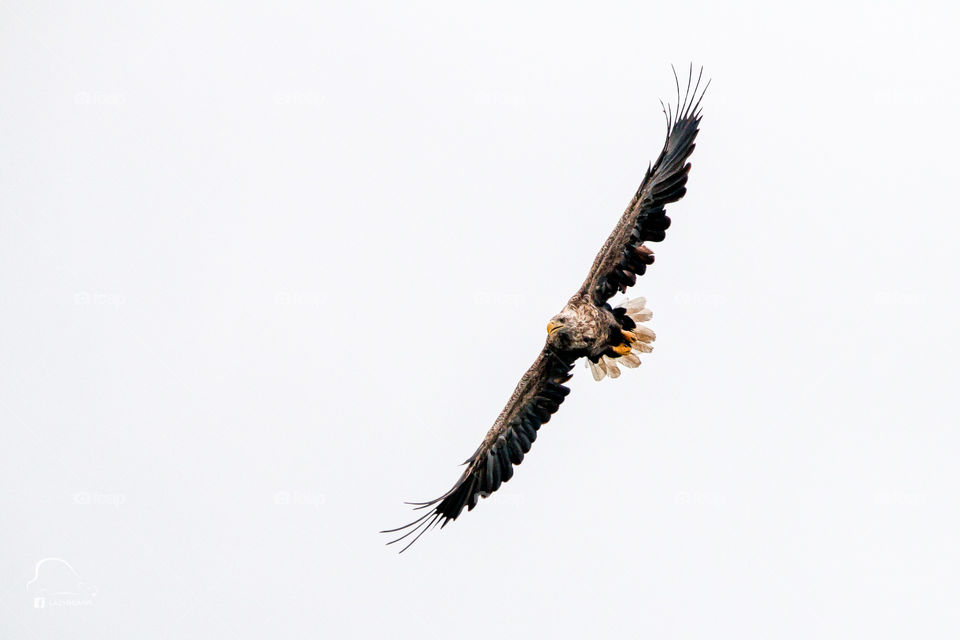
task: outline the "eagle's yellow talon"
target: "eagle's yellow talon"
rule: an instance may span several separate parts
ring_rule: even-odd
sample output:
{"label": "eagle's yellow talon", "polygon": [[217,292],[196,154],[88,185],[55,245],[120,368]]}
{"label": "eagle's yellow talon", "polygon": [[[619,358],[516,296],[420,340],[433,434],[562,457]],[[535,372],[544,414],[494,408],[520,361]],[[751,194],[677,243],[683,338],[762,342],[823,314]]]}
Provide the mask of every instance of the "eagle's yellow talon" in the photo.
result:
{"label": "eagle's yellow talon", "polygon": [[631,347],[626,344],[622,344],[613,347],[613,351],[622,356],[629,354],[631,351]]}
{"label": "eagle's yellow talon", "polygon": [[628,331],[622,331],[623,336],[632,344],[637,343],[649,343],[655,341],[655,335],[653,331],[646,327],[637,326],[634,330]]}

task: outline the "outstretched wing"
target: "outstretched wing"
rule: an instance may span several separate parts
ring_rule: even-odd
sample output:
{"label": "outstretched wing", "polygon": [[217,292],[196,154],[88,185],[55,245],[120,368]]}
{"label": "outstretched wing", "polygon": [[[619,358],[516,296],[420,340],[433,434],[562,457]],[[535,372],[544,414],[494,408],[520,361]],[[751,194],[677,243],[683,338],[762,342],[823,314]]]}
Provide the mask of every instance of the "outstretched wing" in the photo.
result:
{"label": "outstretched wing", "polygon": [[573,363],[580,354],[557,352],[545,346],[534,363],[521,379],[507,404],[473,455],[465,463],[468,467],[449,491],[436,499],[425,503],[413,503],[417,509],[429,509],[429,511],[409,524],[381,533],[404,532],[401,536],[387,544],[393,544],[413,535],[412,539],[401,551],[405,550],[425,532],[438,523],[442,527],[459,516],[463,509],[471,510],[477,505],[479,497],[487,497],[513,476],[513,466],[520,464],[536,439],[540,426],[548,422],[570,391],[563,383],[570,379]]}
{"label": "outstretched wing", "polygon": [[687,192],[685,186],[690,166],[686,161],[693,151],[701,117],[699,104],[709,84],[698,94],[702,72],[693,88],[691,65],[686,93],[681,104],[679,80],[677,84],[677,101],[679,106],[675,117],[668,105],[664,110],[667,120],[667,135],[663,149],[655,162],[650,165],[640,186],[616,227],[602,247],[594,262],[581,290],[598,304],[603,304],[618,291],[624,291],[636,282],[636,277],[644,273],[647,265],[652,264],[654,259],[653,252],[643,243],[663,241],[671,219],[665,215],[664,206],[678,200]]}

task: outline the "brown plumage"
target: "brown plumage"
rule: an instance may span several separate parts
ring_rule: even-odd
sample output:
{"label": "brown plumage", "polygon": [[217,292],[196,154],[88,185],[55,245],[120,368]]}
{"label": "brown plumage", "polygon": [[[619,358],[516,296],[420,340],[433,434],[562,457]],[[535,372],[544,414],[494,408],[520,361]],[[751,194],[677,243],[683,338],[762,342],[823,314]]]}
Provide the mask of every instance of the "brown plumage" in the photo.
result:
{"label": "brown plumage", "polygon": [[648,353],[655,334],[642,324],[652,317],[642,298],[612,307],[608,301],[618,292],[625,292],[654,260],[653,252],[645,243],[662,241],[670,222],[663,207],[685,195],[689,162],[701,118],[699,105],[708,85],[699,91],[702,69],[694,87],[691,65],[686,91],[681,104],[679,80],[677,84],[677,114],[668,106],[663,110],[667,119],[667,138],[658,159],[649,166],[641,185],[595,259],[586,280],[561,311],[548,322],[546,343],[531,368],[524,374],[505,407],[475,452],[467,459],[465,471],[449,491],[435,500],[411,505],[429,511],[411,523],[383,533],[404,532],[389,545],[412,536],[403,551],[438,522],[442,527],[476,505],[480,497],[487,497],[513,476],[515,465],[519,465],[537,437],[539,428],[550,420],[570,390],[565,386],[576,360],[585,357],[595,379],[620,376],[619,366],[635,367],[641,363],[635,352]]}

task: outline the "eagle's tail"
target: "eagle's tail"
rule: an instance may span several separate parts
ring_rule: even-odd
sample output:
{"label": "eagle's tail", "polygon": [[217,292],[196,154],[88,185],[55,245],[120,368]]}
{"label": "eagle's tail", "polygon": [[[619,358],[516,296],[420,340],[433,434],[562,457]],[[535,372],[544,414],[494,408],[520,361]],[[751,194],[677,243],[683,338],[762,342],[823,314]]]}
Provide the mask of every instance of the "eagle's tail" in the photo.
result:
{"label": "eagle's tail", "polygon": [[642,363],[636,352],[650,353],[653,348],[651,344],[655,339],[655,334],[650,328],[640,325],[652,319],[652,311],[646,307],[646,298],[639,297],[623,302],[612,310],[622,328],[622,342],[594,361],[587,357],[587,365],[596,381],[600,381],[605,377],[617,378],[620,374],[619,364],[633,369]]}

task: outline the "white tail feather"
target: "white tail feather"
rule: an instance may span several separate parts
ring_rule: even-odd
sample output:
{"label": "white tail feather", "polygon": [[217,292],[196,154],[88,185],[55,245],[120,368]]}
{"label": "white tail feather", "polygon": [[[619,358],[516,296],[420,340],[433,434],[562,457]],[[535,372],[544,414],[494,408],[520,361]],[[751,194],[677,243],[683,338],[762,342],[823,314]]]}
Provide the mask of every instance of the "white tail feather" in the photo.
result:
{"label": "white tail feather", "polygon": [[652,311],[646,307],[646,299],[642,297],[638,297],[630,300],[625,301],[619,305],[625,309],[628,315],[635,323],[639,323],[649,321],[652,317]]}
{"label": "white tail feather", "polygon": [[622,301],[614,306],[626,309],[626,315],[632,319],[637,326],[630,330],[623,331],[632,351],[624,355],[613,358],[608,356],[601,356],[596,363],[587,360],[587,365],[596,381],[601,381],[604,377],[617,378],[621,375],[619,365],[629,368],[637,368],[642,363],[637,353],[650,353],[653,349],[651,343],[655,340],[656,336],[652,330],[639,324],[648,321],[652,318],[652,311],[646,307],[646,300],[642,296],[629,300]]}
{"label": "white tail feather", "polygon": [[596,382],[602,380],[606,373],[600,368],[598,364],[591,361],[587,358],[587,363],[588,367],[591,371],[593,377]]}
{"label": "white tail feather", "polygon": [[620,377],[620,371],[618,366],[615,360],[607,357],[606,355],[601,358],[605,361],[607,374],[609,377],[614,379]]}
{"label": "white tail feather", "polygon": [[629,332],[636,336],[636,340],[643,342],[653,342],[656,338],[655,333],[648,327],[639,325]]}
{"label": "white tail feather", "polygon": [[637,368],[641,363],[639,357],[635,354],[631,352],[631,353],[621,357],[616,361],[620,364],[629,368]]}

